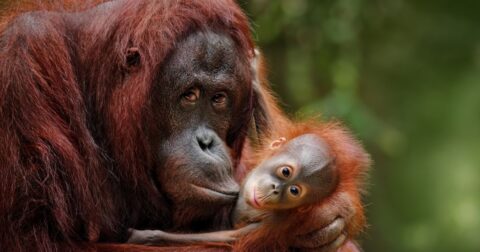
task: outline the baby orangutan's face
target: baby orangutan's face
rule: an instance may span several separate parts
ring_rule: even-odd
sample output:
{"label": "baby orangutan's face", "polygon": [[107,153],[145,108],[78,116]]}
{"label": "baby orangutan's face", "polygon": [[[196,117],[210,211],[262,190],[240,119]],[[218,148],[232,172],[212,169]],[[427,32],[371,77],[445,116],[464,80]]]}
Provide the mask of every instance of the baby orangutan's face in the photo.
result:
{"label": "baby orangutan's face", "polygon": [[334,190],[337,183],[337,174],[333,160],[328,147],[322,139],[313,134],[305,134],[288,141],[284,138],[274,141],[271,145],[272,153],[271,157],[264,161],[249,174],[245,180],[242,192],[244,198],[248,204],[257,209],[272,210],[284,210],[298,207],[302,205],[317,202],[324,198]]}

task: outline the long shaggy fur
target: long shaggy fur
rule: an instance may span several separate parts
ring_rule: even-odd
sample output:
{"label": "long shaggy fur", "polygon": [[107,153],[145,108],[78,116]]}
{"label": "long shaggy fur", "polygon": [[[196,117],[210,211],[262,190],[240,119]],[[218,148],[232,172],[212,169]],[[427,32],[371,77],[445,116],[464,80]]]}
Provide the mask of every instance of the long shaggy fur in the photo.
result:
{"label": "long shaggy fur", "polygon": [[[39,8],[29,4],[14,7],[11,11],[4,11],[0,27],[0,160],[0,244],[3,251],[50,251],[89,247],[87,242],[100,240],[119,241],[127,227],[137,226],[144,222],[162,224],[168,211],[168,206],[149,178],[153,168],[151,152],[144,133],[146,125],[151,122],[149,104],[152,87],[156,80],[163,61],[174,48],[176,41],[196,30],[211,29],[224,31],[231,36],[242,54],[251,57],[253,48],[247,18],[232,0],[201,0],[157,1],[123,0],[107,2],[92,8],[94,1],[70,1],[65,6],[52,1]],[[239,158],[253,104],[249,104],[240,118],[242,122],[229,133],[235,158]],[[138,67],[131,67],[125,61],[127,48],[136,48],[142,53]]]}

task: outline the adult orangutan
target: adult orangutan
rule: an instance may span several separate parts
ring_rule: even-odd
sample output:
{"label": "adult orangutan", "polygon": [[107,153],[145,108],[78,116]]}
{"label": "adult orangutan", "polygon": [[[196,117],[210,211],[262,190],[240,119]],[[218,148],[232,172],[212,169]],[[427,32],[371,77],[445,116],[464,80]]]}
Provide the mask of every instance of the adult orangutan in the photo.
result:
{"label": "adult orangutan", "polygon": [[[243,160],[250,149],[244,143],[251,119],[255,117],[253,130],[259,134],[267,130],[275,130],[275,124],[284,118],[263,85],[252,89],[253,75],[249,63],[255,57],[247,19],[238,6],[231,0],[198,0],[160,1],[118,0],[77,9],[81,1],[69,1],[65,8],[7,13],[0,28],[0,192],[0,247],[6,251],[36,251],[69,250],[99,247],[111,250],[144,249],[126,244],[111,244],[125,241],[128,227],[140,229],[152,228],[177,231],[210,231],[230,228],[228,215],[238,192],[238,185],[230,176],[231,171],[240,174],[248,168]],[[289,230],[294,237],[290,247],[307,248],[321,248],[339,239],[349,223],[356,223],[364,217],[358,206],[360,199],[355,187],[349,193],[336,195],[337,200],[319,207],[308,228]],[[347,142],[328,141],[332,150],[341,151]],[[98,242],[109,243],[100,247]]]}

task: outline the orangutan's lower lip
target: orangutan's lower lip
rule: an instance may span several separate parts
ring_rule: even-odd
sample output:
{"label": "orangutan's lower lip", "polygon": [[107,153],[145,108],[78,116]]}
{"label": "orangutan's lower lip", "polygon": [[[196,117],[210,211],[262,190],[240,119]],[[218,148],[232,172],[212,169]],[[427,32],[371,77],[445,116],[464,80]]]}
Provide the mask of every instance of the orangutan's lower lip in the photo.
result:
{"label": "orangutan's lower lip", "polygon": [[226,200],[235,200],[238,196],[238,191],[221,191],[205,187],[199,186],[192,184],[192,187],[212,197],[218,198],[222,198]]}
{"label": "orangutan's lower lip", "polygon": [[256,190],[254,187],[253,192],[253,197],[252,204],[255,206],[253,207],[260,208],[260,205],[258,201],[257,202],[256,194]]}

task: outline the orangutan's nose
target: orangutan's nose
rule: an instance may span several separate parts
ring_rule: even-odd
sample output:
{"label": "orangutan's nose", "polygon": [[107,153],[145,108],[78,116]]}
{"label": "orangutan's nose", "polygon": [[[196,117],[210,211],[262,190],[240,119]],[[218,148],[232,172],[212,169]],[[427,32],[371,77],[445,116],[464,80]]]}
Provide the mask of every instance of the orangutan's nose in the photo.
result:
{"label": "orangutan's nose", "polygon": [[216,134],[212,130],[202,127],[196,131],[196,139],[201,149],[206,152],[206,151],[210,151],[215,144],[216,140]]}

